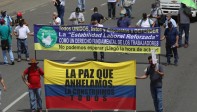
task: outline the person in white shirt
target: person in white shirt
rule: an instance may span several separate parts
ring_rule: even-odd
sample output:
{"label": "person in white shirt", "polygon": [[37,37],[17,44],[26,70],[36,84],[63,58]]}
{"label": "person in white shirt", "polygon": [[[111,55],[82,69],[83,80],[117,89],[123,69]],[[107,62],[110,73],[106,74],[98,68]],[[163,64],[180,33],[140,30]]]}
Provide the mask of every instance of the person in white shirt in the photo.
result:
{"label": "person in white shirt", "polygon": [[154,2],[151,6],[151,10],[149,18],[151,18],[151,21],[152,19],[155,24],[155,27],[159,27],[160,26],[158,20],[160,18],[161,18],[162,13],[160,8],[156,6],[158,5],[155,3]]}
{"label": "person in white shirt", "polygon": [[168,13],[166,19],[164,26],[167,30],[168,26],[168,22],[170,21],[172,23],[172,27],[173,27],[177,28],[177,24],[175,20],[172,18],[170,13]]}
{"label": "person in white shirt", "polygon": [[69,18],[70,21],[72,21],[72,25],[78,25],[85,22],[85,19],[83,13],[80,12],[80,8],[78,6],[75,11],[76,12],[72,12]]}
{"label": "person in white shirt", "polygon": [[154,23],[155,24],[150,18],[148,18],[146,13],[143,13],[142,16],[143,18],[138,21],[136,25],[136,27],[154,27]]}
{"label": "person in white shirt", "polygon": [[133,3],[134,5],[136,0],[121,0],[120,3],[121,8],[125,8],[126,10],[127,15],[130,19],[132,16],[132,9]]}
{"label": "person in white shirt", "polygon": [[61,25],[61,19],[59,18],[57,13],[55,11],[52,16],[53,20],[53,25]]}
{"label": "person in white shirt", "polygon": [[[18,60],[16,61],[20,62],[21,60],[21,52],[24,51],[26,52],[24,52],[26,56],[26,60],[28,61],[30,60],[29,57],[28,45],[27,40],[27,35],[33,36],[34,34],[30,32],[29,28],[27,27],[29,26],[24,25],[24,20],[23,19],[19,20],[19,25],[15,28],[14,33],[14,34],[17,38],[17,48]],[[22,48],[24,49],[21,49]]]}

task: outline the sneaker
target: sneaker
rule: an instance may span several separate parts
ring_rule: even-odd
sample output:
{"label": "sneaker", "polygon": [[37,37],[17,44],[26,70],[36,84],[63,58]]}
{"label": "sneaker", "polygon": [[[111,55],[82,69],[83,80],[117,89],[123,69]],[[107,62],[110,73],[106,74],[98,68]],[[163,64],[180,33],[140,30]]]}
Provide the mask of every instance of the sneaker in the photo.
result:
{"label": "sneaker", "polygon": [[8,63],[6,62],[2,63],[5,65],[8,65]]}
{"label": "sneaker", "polygon": [[21,58],[18,58],[17,62],[20,62],[21,60]]}
{"label": "sneaker", "polygon": [[14,65],[15,64],[13,60],[11,63],[11,65]]}
{"label": "sneaker", "polygon": [[188,44],[186,44],[185,43],[184,48],[187,48],[188,46]]}
{"label": "sneaker", "polygon": [[28,58],[26,58],[26,61],[30,61],[30,59]]}
{"label": "sneaker", "polygon": [[175,66],[178,66],[178,63],[174,63]]}

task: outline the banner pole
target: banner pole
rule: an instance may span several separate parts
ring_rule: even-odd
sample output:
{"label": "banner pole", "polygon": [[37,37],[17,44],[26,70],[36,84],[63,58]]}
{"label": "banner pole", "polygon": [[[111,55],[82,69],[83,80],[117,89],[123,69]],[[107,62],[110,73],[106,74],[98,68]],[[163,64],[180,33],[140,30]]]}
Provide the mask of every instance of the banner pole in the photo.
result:
{"label": "banner pole", "polygon": [[35,52],[35,60],[37,58],[36,55],[36,49]]}

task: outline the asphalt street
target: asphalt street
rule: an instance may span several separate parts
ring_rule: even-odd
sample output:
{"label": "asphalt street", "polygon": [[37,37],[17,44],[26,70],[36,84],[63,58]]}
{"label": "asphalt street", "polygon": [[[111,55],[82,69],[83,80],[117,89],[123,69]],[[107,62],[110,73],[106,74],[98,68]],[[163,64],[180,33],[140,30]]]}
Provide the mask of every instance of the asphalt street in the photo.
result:
{"label": "asphalt street", "polygon": [[[196,50],[197,46],[196,42],[197,42],[196,34],[197,22],[192,22],[190,28],[190,46],[187,48],[178,48],[179,58],[179,62],[177,67],[173,65],[164,66],[165,74],[163,81],[163,94],[164,112],[195,112],[197,105],[197,93],[196,84],[197,74],[196,76],[197,68],[197,54]],[[0,69],[7,86],[7,91],[2,93],[2,104],[0,107],[2,111],[7,112],[29,112],[29,103],[28,90],[22,80],[21,75],[23,71],[28,65],[26,61],[24,55],[22,62],[15,62],[15,65],[3,65],[2,51],[0,54],[0,63],[1,61]],[[0,0],[0,10],[7,10],[8,13],[15,18],[14,13],[18,11],[22,11],[25,19],[29,24],[30,29],[33,33],[33,24],[49,24],[50,21],[52,21],[52,13],[56,10],[51,1],[47,0],[16,0],[18,1],[10,0]],[[47,59],[62,63],[68,62],[73,63],[81,62],[93,59],[93,56],[92,52],[69,52],[47,51],[37,51],[36,53],[40,68],[43,68],[43,60]],[[145,80],[137,80],[137,112],[154,112],[154,108],[153,103],[150,92],[149,83],[150,83],[149,78]],[[105,53],[105,62],[120,62],[130,60],[137,60],[137,75],[143,75],[145,69],[147,65],[147,57],[151,54],[133,54],[111,53]],[[91,15],[93,13],[92,9],[96,6],[99,8],[99,12],[107,17],[107,0],[86,0],[85,24],[89,24]],[[133,13],[132,26],[135,26],[136,22],[141,18],[143,12],[149,13],[151,5],[155,0],[137,0],[135,5],[133,7]],[[66,0],[65,14],[64,18],[66,25],[72,24],[67,20],[71,12],[74,11],[77,5],[77,0]],[[31,58],[35,57],[34,45],[33,41],[33,37],[29,37],[28,40],[30,55]],[[165,50],[164,44],[166,40],[162,41],[161,52],[160,60],[162,64],[166,63]],[[112,27],[116,27],[117,20],[109,20],[104,23],[104,26]],[[16,49],[16,40],[13,36],[13,48],[15,59],[17,59]],[[42,90],[43,110],[45,109],[44,87]],[[87,112],[89,111],[73,110],[67,109],[67,112]],[[117,6],[117,17],[119,16],[119,12],[120,8]],[[131,111],[118,111],[121,112],[133,112]],[[113,112],[104,110],[102,112]],[[48,111],[50,112],[60,112],[55,110],[56,111]],[[161,34],[163,36],[163,30]],[[66,110],[62,110],[62,112]]]}

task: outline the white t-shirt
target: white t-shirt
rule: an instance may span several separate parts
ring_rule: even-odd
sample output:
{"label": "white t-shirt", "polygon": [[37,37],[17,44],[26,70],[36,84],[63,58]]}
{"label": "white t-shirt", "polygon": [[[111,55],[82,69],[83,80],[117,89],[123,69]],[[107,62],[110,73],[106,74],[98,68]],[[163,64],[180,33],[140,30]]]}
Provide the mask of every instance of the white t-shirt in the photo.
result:
{"label": "white t-shirt", "polygon": [[75,25],[79,25],[79,22],[84,22],[85,20],[83,13],[79,13],[77,14],[76,12],[72,12],[69,18],[69,20],[77,18],[76,19],[75,21],[72,21],[72,24]]}
{"label": "white t-shirt", "polygon": [[[136,25],[140,27],[151,27],[151,26],[153,23],[154,22],[150,19],[148,17],[145,21],[141,19],[138,21]],[[142,23],[140,22],[142,21]],[[141,26],[140,24],[141,23]]]}
{"label": "white t-shirt", "polygon": [[[58,16],[53,22],[53,25],[61,25],[61,20]],[[56,23],[55,24],[55,22],[56,22]]]}
{"label": "white t-shirt", "polygon": [[98,23],[99,24],[93,25],[99,27],[103,27],[103,25]]}
{"label": "white t-shirt", "polygon": [[[176,22],[172,17],[169,21],[173,24],[171,25],[176,28],[177,26]],[[168,28],[168,20],[166,20],[165,23],[166,28]]]}
{"label": "white t-shirt", "polygon": [[60,5],[65,6],[65,0],[60,0]]}
{"label": "white t-shirt", "polygon": [[14,31],[15,32],[19,35],[18,38],[21,39],[26,39],[27,38],[27,34],[31,32],[30,31],[29,28],[25,25],[22,26],[24,27],[17,26]]}
{"label": "white t-shirt", "polygon": [[108,2],[116,2],[116,0],[108,0]]}

